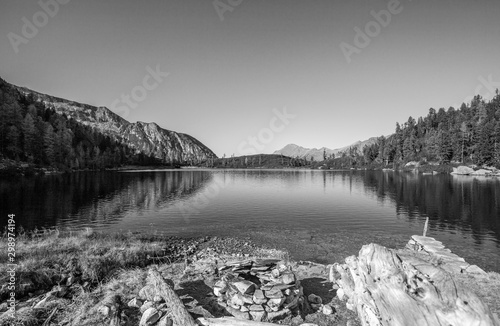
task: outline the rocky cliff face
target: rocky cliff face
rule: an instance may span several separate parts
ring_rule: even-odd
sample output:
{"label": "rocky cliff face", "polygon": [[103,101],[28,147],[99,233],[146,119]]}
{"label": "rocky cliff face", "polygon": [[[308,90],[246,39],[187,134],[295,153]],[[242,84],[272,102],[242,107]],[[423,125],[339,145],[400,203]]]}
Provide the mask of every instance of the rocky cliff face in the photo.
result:
{"label": "rocky cliff face", "polygon": [[141,152],[147,155],[152,155],[157,158],[162,160],[166,163],[179,162],[195,163],[204,161],[208,159],[217,157],[209,148],[193,137],[189,135],[168,130],[161,128],[155,123],[147,123],[141,122],[131,123],[124,119],[105,107],[97,107],[68,100],[44,94],[22,87],[14,86],[23,94],[34,97],[38,101],[42,101],[48,107],[53,107],[57,113],[73,119],[82,124],[87,125],[106,135],[136,150],[137,153]]}

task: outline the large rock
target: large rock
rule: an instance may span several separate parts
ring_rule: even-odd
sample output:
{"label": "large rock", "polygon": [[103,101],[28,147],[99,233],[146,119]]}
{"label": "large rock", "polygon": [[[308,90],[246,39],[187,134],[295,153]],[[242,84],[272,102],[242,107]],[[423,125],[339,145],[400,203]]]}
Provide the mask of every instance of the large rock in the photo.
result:
{"label": "large rock", "polygon": [[219,281],[215,283],[214,288],[214,293],[216,296],[220,296],[227,291],[228,287],[228,286],[227,282],[223,281],[224,280],[219,280]]}
{"label": "large rock", "polygon": [[147,301],[143,303],[143,304],[140,308],[141,313],[143,313],[150,308],[152,308],[154,305],[154,303],[150,301]]}
{"label": "large rock", "polygon": [[239,281],[241,282],[237,282],[233,283],[233,286],[242,294],[253,294],[255,290],[255,284],[249,281]]}
{"label": "large rock", "polygon": [[250,311],[250,315],[252,319],[258,322],[262,321],[265,317],[266,316],[266,312],[262,310],[263,311]]}
{"label": "large rock", "polygon": [[460,166],[456,168],[453,168],[453,170],[452,174],[463,175],[468,175],[474,172],[475,171],[471,168],[466,166]]}
{"label": "large rock", "polygon": [[479,170],[472,172],[471,175],[482,176],[484,176],[492,174],[492,171],[483,169],[479,169]]}
{"label": "large rock", "polygon": [[159,312],[156,308],[152,307],[148,309],[143,313],[143,314],[140,321],[140,326],[146,326],[153,325],[159,321],[162,316],[161,312]]}
{"label": "large rock", "polygon": [[418,167],[420,166],[419,162],[413,161],[411,161],[407,163],[406,162],[405,167],[408,167],[413,166]]}
{"label": "large rock", "polygon": [[267,302],[267,299],[264,295],[263,291],[259,289],[256,289],[253,296],[253,301],[257,304],[263,304]]}

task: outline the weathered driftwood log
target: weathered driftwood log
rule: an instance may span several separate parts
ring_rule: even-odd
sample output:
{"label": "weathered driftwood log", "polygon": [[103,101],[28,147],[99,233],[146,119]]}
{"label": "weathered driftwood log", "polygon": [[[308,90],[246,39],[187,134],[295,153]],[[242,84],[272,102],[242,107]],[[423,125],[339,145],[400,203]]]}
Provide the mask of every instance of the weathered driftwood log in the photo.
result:
{"label": "weathered driftwood log", "polygon": [[413,235],[406,246],[407,249],[427,254],[427,259],[429,263],[436,265],[448,272],[453,273],[471,272],[484,274],[486,273],[477,266],[468,264],[463,258],[454,254],[439,241],[431,237]]}
{"label": "weathered driftwood log", "polygon": [[363,246],[358,257],[353,256],[346,258],[346,264],[334,264],[329,276],[341,287],[338,291],[339,297],[345,296],[348,300],[347,307],[356,310],[363,324],[372,326],[393,325],[417,325],[422,326],[429,325],[471,325],[482,326],[497,325],[498,319],[492,315],[488,308],[475,294],[457,287],[450,273],[440,268],[415,257],[407,257],[403,259],[394,251],[375,244]]}
{"label": "weathered driftwood log", "polygon": [[163,278],[157,270],[150,269],[148,275],[148,283],[154,287],[156,293],[164,299],[168,307],[172,308],[172,318],[174,325],[193,326],[197,325],[192,317],[189,313],[185,308],[184,305],[180,299],[176,294],[172,288]]}
{"label": "weathered driftwood log", "polygon": [[220,318],[198,318],[199,324],[206,326],[266,326],[279,325],[277,324],[271,323],[237,319],[233,317],[224,317]]}

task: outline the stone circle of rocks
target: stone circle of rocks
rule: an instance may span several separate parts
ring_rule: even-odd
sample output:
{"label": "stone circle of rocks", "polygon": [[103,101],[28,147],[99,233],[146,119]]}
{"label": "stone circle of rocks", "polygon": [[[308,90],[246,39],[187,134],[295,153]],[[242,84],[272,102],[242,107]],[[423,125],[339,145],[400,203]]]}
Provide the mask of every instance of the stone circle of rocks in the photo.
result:
{"label": "stone circle of rocks", "polygon": [[230,314],[239,319],[262,321],[267,320],[271,321],[284,318],[302,307],[304,300],[303,288],[290,266],[279,260],[272,259],[254,261],[250,260],[234,262],[230,262],[220,269],[220,279],[215,283],[213,291],[217,298],[219,305],[223,306]]}

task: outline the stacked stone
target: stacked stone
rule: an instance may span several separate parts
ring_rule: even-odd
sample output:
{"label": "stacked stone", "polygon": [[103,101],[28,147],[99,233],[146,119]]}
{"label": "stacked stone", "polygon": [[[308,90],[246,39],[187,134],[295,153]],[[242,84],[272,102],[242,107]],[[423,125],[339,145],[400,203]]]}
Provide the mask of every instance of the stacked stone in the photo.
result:
{"label": "stacked stone", "polygon": [[221,269],[221,279],[215,283],[214,289],[214,293],[218,298],[219,304],[225,307],[227,311],[237,318],[242,319],[249,319],[258,321],[278,319],[290,314],[292,310],[299,308],[304,301],[303,293],[303,289],[290,267],[278,260],[266,260],[252,261],[248,261],[229,263]]}
{"label": "stacked stone", "polygon": [[170,315],[170,310],[167,306],[162,297],[155,294],[154,290],[151,286],[147,285],[141,289],[138,297],[134,298],[127,303],[129,307],[139,308],[142,315],[139,324],[141,326],[172,326],[173,322]]}

